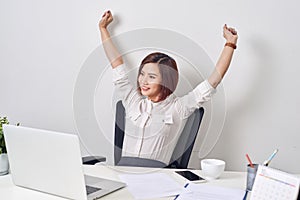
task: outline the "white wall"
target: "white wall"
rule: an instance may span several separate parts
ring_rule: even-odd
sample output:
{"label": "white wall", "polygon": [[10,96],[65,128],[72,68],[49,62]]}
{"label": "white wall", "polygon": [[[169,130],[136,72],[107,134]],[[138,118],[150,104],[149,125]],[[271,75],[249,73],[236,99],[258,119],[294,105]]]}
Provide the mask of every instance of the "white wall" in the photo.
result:
{"label": "white wall", "polygon": [[[60,131],[76,133],[77,129],[73,111],[73,93],[78,75],[85,61],[100,44],[97,23],[105,9],[111,9],[115,15],[115,21],[112,33],[116,35],[132,30],[149,27],[172,30],[190,38],[202,47],[215,63],[225,42],[222,36],[222,25],[226,23],[237,28],[239,35],[238,48],[235,53],[231,67],[223,82],[225,91],[226,119],[220,139],[214,149],[205,157],[216,157],[226,160],[228,170],[245,170],[246,161],[245,154],[249,153],[254,162],[262,162],[278,147],[279,152],[270,165],[292,173],[300,173],[297,163],[300,163],[299,134],[300,126],[299,119],[300,109],[296,102],[300,100],[298,89],[300,85],[298,61],[300,53],[299,30],[298,21],[300,15],[298,11],[299,3],[295,0],[275,2],[270,0],[262,1],[255,0],[240,1],[236,0],[228,1],[215,0],[207,1],[191,1],[187,2],[170,0],[162,1],[157,0],[147,1],[132,0],[128,1],[104,1],[88,0],[62,1],[14,0],[8,1],[0,0],[0,81],[1,85],[0,108],[0,115],[9,117],[12,123],[19,122],[23,125]],[[198,155],[201,143],[198,140],[190,167],[199,167]],[[111,160],[111,150],[107,144],[100,147]],[[95,145],[99,143],[95,138],[91,138],[90,144]]]}

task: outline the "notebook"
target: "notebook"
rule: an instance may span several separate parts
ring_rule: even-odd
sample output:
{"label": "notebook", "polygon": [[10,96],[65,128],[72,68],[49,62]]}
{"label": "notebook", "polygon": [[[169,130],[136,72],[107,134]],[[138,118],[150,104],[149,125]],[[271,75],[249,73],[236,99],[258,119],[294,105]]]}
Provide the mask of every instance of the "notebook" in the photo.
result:
{"label": "notebook", "polygon": [[77,135],[62,133],[51,131],[24,127],[11,125],[4,125],[3,128],[12,178],[15,185],[42,192],[67,198],[85,200],[96,199],[126,186],[126,184],[121,182],[99,178],[84,175],[83,170],[79,139]]}

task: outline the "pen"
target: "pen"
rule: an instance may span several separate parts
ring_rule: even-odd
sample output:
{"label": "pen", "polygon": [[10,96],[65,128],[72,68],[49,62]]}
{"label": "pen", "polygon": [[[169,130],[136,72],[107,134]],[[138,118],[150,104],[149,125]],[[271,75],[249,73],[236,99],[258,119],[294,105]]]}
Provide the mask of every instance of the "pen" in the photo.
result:
{"label": "pen", "polygon": [[248,191],[247,189],[243,198],[243,200],[246,200],[247,199]]}
{"label": "pen", "polygon": [[265,161],[264,162],[263,164],[266,166],[268,166],[271,161],[277,153],[278,151],[278,149],[275,149],[271,156]]}
{"label": "pen", "polygon": [[[184,187],[184,188],[188,188],[187,187],[189,184],[190,183],[186,183]],[[179,196],[179,194],[175,196],[174,200],[176,200]]]}
{"label": "pen", "polygon": [[246,154],[246,157],[251,167],[254,168],[254,166],[248,154]]}

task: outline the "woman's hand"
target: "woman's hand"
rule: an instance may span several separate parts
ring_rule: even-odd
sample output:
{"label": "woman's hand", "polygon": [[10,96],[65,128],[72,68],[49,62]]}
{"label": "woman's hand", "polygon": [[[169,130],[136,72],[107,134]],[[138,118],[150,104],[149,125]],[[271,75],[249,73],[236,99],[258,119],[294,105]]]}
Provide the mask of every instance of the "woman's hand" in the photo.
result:
{"label": "woman's hand", "polygon": [[113,17],[111,12],[109,10],[107,11],[103,14],[102,18],[99,23],[99,27],[100,31],[102,29],[106,29],[109,24],[113,21]]}
{"label": "woman's hand", "polygon": [[231,43],[236,44],[237,42],[238,37],[237,32],[234,28],[230,27],[227,27],[226,23],[223,27],[223,35],[227,42]]}
{"label": "woman's hand", "polygon": [[109,31],[107,30],[107,26],[113,21],[113,17],[111,12],[108,10],[103,14],[102,18],[99,23],[99,27],[101,35],[101,38],[104,50],[105,50],[106,55],[110,62],[112,67],[115,68],[119,66],[124,63],[123,62],[122,55],[121,55],[111,39]]}
{"label": "woman's hand", "polygon": [[237,40],[238,38],[237,31],[233,28],[229,27],[228,28],[226,24],[223,27],[223,35],[226,40],[226,43],[218,60],[214,71],[210,76],[208,79],[208,81],[212,87],[216,88],[223,78],[229,67],[231,62],[234,50],[236,47]]}

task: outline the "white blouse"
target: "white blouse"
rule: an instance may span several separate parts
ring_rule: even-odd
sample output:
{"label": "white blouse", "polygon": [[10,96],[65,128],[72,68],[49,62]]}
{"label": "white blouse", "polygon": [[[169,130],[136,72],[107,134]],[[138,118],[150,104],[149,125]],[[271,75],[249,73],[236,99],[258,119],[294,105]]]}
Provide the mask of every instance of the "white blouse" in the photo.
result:
{"label": "white blouse", "polygon": [[201,83],[192,91],[181,97],[176,97],[173,93],[163,101],[155,103],[141,95],[129,80],[127,73],[129,71],[124,64],[113,69],[113,82],[115,86],[115,92],[122,100],[126,112],[125,127],[125,133],[122,152],[122,156],[138,157],[157,160],[169,165],[169,162],[176,144],[182,130],[187,119],[197,108],[201,107],[203,103],[210,100],[215,90],[206,79]]}

